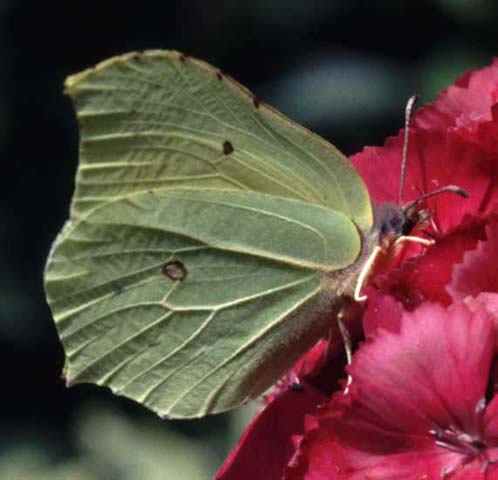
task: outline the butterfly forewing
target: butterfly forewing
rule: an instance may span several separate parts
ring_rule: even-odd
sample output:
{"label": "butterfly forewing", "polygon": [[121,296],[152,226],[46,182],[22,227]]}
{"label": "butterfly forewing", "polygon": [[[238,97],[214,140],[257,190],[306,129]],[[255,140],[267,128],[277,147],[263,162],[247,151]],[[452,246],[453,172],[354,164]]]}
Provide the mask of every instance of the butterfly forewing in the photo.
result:
{"label": "butterfly forewing", "polygon": [[79,122],[82,127],[80,161],[72,213],[74,217],[103,202],[141,191],[180,187],[249,190],[297,199],[307,203],[319,204],[344,213],[362,229],[370,228],[372,221],[371,205],[365,186],[346,158],[332,145],[257,100],[248,90],[206,63],[172,52],[155,52],[130,54],[114,58],[80,74],[67,78],[66,89],[75,102]]}

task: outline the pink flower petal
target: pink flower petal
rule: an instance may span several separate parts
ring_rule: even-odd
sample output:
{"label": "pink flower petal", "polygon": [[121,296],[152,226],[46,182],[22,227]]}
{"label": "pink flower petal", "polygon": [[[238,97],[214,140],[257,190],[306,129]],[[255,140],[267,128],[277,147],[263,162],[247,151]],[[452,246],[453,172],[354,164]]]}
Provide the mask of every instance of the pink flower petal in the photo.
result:
{"label": "pink flower petal", "polygon": [[371,288],[368,292],[368,305],[363,318],[363,326],[366,338],[372,338],[376,336],[381,329],[396,333],[399,333],[401,316],[403,312],[403,307],[394,297],[378,292]]}
{"label": "pink flower petal", "polygon": [[[466,298],[466,302],[469,306],[473,303],[484,306],[489,313],[491,314],[495,321],[495,326],[496,324],[498,330],[498,293],[483,292],[473,299]],[[498,354],[498,348],[497,351]]]}
{"label": "pink flower petal", "polygon": [[435,245],[427,249],[424,254],[406,261],[396,270],[391,271],[388,275],[378,279],[377,283],[381,291],[389,293],[402,302],[406,309],[412,310],[425,301],[439,302],[445,305],[451,304],[451,298],[446,288],[452,279],[454,264],[461,262],[465,252],[476,248],[478,241],[485,238],[485,220],[468,218],[460,225],[438,240]]}
{"label": "pink flower petal", "polygon": [[230,454],[216,476],[216,480],[252,480],[256,479],[275,480],[280,480],[284,469],[294,452],[293,436],[303,434],[305,415],[314,411],[319,403],[328,400],[326,396],[319,391],[304,384],[301,389],[289,388],[278,395],[258,414],[245,431],[237,445]]}
{"label": "pink flower petal", "polygon": [[477,121],[472,122],[469,118],[468,123],[462,124],[455,130],[458,135],[467,142],[475,144],[477,147],[490,156],[490,160],[488,167],[491,173],[492,174],[496,164],[496,157],[498,153],[498,107],[495,103],[491,109],[491,119],[484,122],[482,118]]}
{"label": "pink flower petal", "polygon": [[[434,102],[423,107],[416,112],[412,121],[405,184],[404,202],[449,184],[456,184],[469,192],[471,198],[464,202],[449,194],[443,194],[427,202],[442,233],[452,226],[457,225],[466,214],[480,214],[489,213],[498,200],[498,191],[497,187],[498,174],[498,59],[491,66],[476,72],[471,72],[458,79],[455,85],[448,88]],[[360,153],[353,156],[351,160],[365,181],[375,203],[397,203],[400,177],[401,157],[404,133],[400,131],[397,136],[387,139],[383,147],[367,147]]]}
{"label": "pink flower petal", "polygon": [[[498,168],[490,169],[490,158],[476,145],[464,140],[456,133],[438,130],[412,130],[406,172],[404,202],[415,199],[423,194],[451,184],[457,185],[469,192],[470,198],[464,199],[450,193],[441,194],[427,201],[428,209],[433,212],[433,217],[441,234],[460,223],[467,214],[474,215],[488,213],[498,200],[498,189],[494,188],[498,175]],[[402,130],[398,136],[389,138],[383,147],[367,147],[360,153],[353,156],[351,160],[367,185],[371,196],[376,203],[392,202],[397,203],[400,178],[401,155],[403,144],[403,135]]]}
{"label": "pink flower petal", "polygon": [[442,92],[433,103],[420,109],[415,116],[413,124],[418,128],[425,129],[438,129],[442,130],[462,124],[489,120],[491,116],[491,106],[498,101],[498,59],[495,59],[491,66],[473,72],[469,72],[456,80],[455,85],[451,86]]}
{"label": "pink flower petal", "polygon": [[[468,421],[474,422],[474,411],[477,404],[484,395],[493,351],[494,334],[492,319],[483,308],[473,313],[464,305],[456,305],[449,311],[436,304],[423,304],[414,312],[404,314],[400,334],[383,333],[378,335],[374,342],[360,349],[349,371],[362,394],[359,405],[380,415],[385,415],[385,425],[392,424],[393,429],[413,433],[427,432],[424,423],[450,424],[457,419],[459,424],[468,432],[474,431],[476,427]],[[412,411],[414,417],[407,417],[407,411]],[[383,409],[387,403],[390,409]]]}
{"label": "pink flower petal", "polygon": [[479,294],[475,297],[467,297],[464,299],[465,303],[470,309],[474,311],[484,307],[491,316],[494,321],[495,329],[497,333],[496,337],[495,352],[495,357],[490,376],[490,384],[488,390],[491,386],[493,394],[498,393],[498,293],[492,293],[484,292]]}
{"label": "pink flower petal", "polygon": [[[343,445],[342,439],[333,436],[327,437],[323,431],[316,431],[314,436],[310,435],[309,440],[301,449],[311,461],[289,466],[284,477],[285,480],[414,480],[440,480],[443,469],[458,463],[458,456],[429,448],[425,451],[409,451],[397,453],[388,456],[378,455],[372,455],[366,456]],[[475,477],[480,479],[485,477]]]}
{"label": "pink flower petal", "polygon": [[[461,303],[448,310],[436,304],[424,304],[413,313],[404,313],[399,334],[379,330],[374,340],[363,345],[355,355],[350,370],[353,380],[348,394],[336,393],[330,403],[321,407],[318,412],[318,428],[307,433],[302,440],[299,452],[290,466],[287,478],[368,479],[402,478],[419,479],[424,474],[431,478],[439,478],[443,469],[458,469],[462,464],[463,454],[437,445],[439,438],[445,440],[444,433],[452,429],[471,435],[481,434],[481,418],[476,409],[485,394],[489,370],[494,351],[495,336],[491,317],[484,308],[471,310]],[[470,464],[465,468],[470,476],[475,467]]]}
{"label": "pink flower petal", "polygon": [[463,298],[467,296],[476,296],[483,292],[498,292],[498,219],[494,218],[486,227],[486,239],[479,242],[475,250],[466,252],[463,258],[462,263],[454,267],[453,276],[453,280],[447,289],[453,299]]}

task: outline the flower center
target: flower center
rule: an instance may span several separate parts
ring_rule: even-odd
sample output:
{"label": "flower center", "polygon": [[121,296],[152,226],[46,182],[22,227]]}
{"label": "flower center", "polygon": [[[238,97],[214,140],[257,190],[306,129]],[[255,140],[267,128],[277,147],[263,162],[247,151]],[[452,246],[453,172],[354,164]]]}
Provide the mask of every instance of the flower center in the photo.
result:
{"label": "flower center", "polygon": [[474,457],[479,455],[486,450],[486,441],[477,435],[471,435],[465,432],[452,425],[448,428],[444,429],[438,426],[433,427],[433,429],[429,433],[436,438],[435,444],[451,451],[460,453],[464,455]]}
{"label": "flower center", "polygon": [[474,460],[479,460],[482,464],[482,472],[486,471],[489,465],[496,462],[488,458],[486,441],[479,435],[472,435],[465,432],[453,425],[448,428],[443,428],[436,425],[430,430],[430,434],[435,438],[435,444],[440,447],[450,451],[461,455],[461,461],[456,465],[448,465],[444,467],[441,472],[442,479],[448,479]]}

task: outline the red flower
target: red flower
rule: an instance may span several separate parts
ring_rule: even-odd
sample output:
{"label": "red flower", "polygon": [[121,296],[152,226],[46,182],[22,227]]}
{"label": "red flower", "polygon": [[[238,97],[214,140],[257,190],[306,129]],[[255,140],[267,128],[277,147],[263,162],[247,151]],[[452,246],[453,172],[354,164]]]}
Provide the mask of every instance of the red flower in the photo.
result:
{"label": "red flower", "polygon": [[496,105],[498,101],[498,59],[495,59],[491,66],[475,72],[469,72],[456,80],[455,85],[450,87],[438,97],[432,105],[428,105],[419,112],[414,122],[415,126],[424,130],[438,129],[443,130],[447,129],[455,131],[460,137],[475,145],[481,150],[489,153],[491,157],[498,155],[498,127]]}
{"label": "red flower", "polygon": [[[408,248],[399,258],[399,267],[377,273],[370,281],[368,305],[363,315],[363,335],[368,339],[356,351],[348,371],[354,381],[346,388],[338,380],[346,377],[341,344],[328,345],[324,339],[297,364],[291,376],[300,386],[285,381],[278,387],[267,406],[252,423],[218,475],[219,480],[244,480],[262,478],[266,480],[379,479],[478,479],[498,476],[498,433],[498,358],[496,326],[498,322],[498,160],[498,63],[497,59],[491,66],[465,75],[438,97],[435,102],[420,109],[413,117],[403,203],[447,185],[458,185],[470,194],[469,200],[447,193],[430,198],[424,206],[432,215],[431,233],[436,239],[435,245],[426,249]],[[397,203],[403,131],[398,136],[389,138],[383,147],[368,147],[351,160],[364,178],[374,203]],[[353,337],[360,340],[362,332],[353,332]],[[358,327],[361,322],[353,321],[348,327]]]}
{"label": "red flower", "polygon": [[494,319],[483,306],[472,309],[462,304],[456,304],[448,310],[439,305],[426,303],[414,312],[402,314],[398,334],[381,329],[374,339],[366,343],[358,350],[348,371],[354,379],[347,393],[337,392],[329,403],[318,410],[316,425],[306,433],[285,478],[289,480],[348,479],[354,480],[421,479],[485,479],[498,475],[498,430],[498,397],[486,401],[486,392],[496,339]]}
{"label": "red flower", "polygon": [[390,272],[388,276],[384,276],[376,279],[376,284],[382,291],[390,293],[403,303],[405,307],[411,310],[415,308],[424,301],[436,301],[448,306],[452,300],[447,288],[452,279],[454,266],[462,261],[464,254],[476,248],[479,242],[486,239],[485,228],[489,218],[483,218],[467,217],[460,225],[452,229],[447,233],[439,237],[435,245],[427,249],[425,253],[405,261],[399,268]]}
{"label": "red flower", "polygon": [[[470,214],[474,216],[489,213],[498,200],[498,190],[495,185],[498,178],[498,121],[496,117],[498,106],[498,58],[491,66],[477,72],[467,73],[441,94],[434,103],[423,107],[413,117],[405,183],[407,187],[404,202],[446,185],[455,184],[465,189],[471,196],[467,200],[459,199],[450,194],[435,197],[428,201],[438,233],[444,233],[451,227],[460,224],[465,215]],[[401,130],[398,136],[389,138],[383,147],[368,147],[350,159],[365,181],[375,203],[393,202],[397,204],[400,178],[400,162],[404,134]],[[496,136],[491,136],[490,131],[496,131]],[[487,143],[493,144],[492,149]]]}
{"label": "red flower", "polygon": [[486,227],[486,240],[478,242],[476,250],[467,251],[463,257],[462,263],[454,267],[452,281],[447,289],[454,299],[464,298],[470,295],[476,297],[483,292],[498,292],[498,265],[496,262],[498,259],[498,219],[494,217]]}
{"label": "red flower", "polygon": [[[339,380],[343,375],[345,363],[345,357],[335,324],[330,338],[338,339],[331,343],[326,339],[320,341],[297,362],[293,370],[276,386],[272,395],[266,398],[266,406],[250,424],[216,476],[217,480],[279,479],[285,467],[294,453],[296,445],[295,439],[304,434],[306,415],[313,413],[320,404],[328,400],[328,395],[340,387]],[[359,321],[354,325],[360,325]]]}
{"label": "red flower", "polygon": [[[413,256],[413,252],[420,253],[420,249],[411,249],[412,255],[405,255],[405,260],[397,271],[377,279],[377,286],[403,302],[406,308],[414,309],[424,301],[437,301],[449,306],[452,300],[447,288],[452,278],[453,266],[461,262],[465,252],[475,249],[478,241],[486,239],[485,227],[497,211],[498,193],[498,87],[498,58],[491,66],[479,71],[465,74],[439,96],[434,103],[423,107],[414,115],[410,135],[410,144],[405,182],[406,187],[404,201],[412,200],[423,194],[453,183],[464,189],[470,194],[470,199],[462,199],[447,193],[432,198],[427,201],[427,207],[432,214],[433,232],[439,241],[424,254]],[[366,182],[371,196],[377,204],[385,202],[396,203],[399,189],[400,173],[400,161],[404,135],[402,130],[397,136],[389,138],[383,147],[367,147],[360,153],[353,156],[351,160]]]}
{"label": "red flower", "polygon": [[[294,453],[296,446],[296,439],[304,434],[306,416],[314,412],[320,404],[327,401],[330,394],[341,387],[340,379],[343,377],[346,357],[336,322],[332,322],[330,339],[322,339],[298,361],[291,372],[276,386],[271,396],[266,398],[266,406],[254,419],[243,434],[238,444],[232,451],[217,474],[216,480],[229,480],[280,479],[282,472]],[[351,323],[347,326],[354,335],[360,335],[354,329],[361,329],[360,312],[358,305],[353,303],[348,314]]]}
{"label": "red flower", "polygon": [[230,454],[217,475],[216,479],[237,479],[241,480],[258,479],[279,479],[285,466],[291,458],[295,449],[294,436],[304,434],[304,420],[306,415],[315,411],[317,405],[327,400],[327,396],[311,386],[295,383],[284,389],[272,399],[265,409],[260,412],[251,423],[244,433],[237,446]]}

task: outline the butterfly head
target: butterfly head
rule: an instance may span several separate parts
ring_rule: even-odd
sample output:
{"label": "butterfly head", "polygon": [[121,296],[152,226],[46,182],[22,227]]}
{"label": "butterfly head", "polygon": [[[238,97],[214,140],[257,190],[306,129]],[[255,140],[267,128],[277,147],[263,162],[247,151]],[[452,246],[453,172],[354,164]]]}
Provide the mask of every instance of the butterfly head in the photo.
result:
{"label": "butterfly head", "polygon": [[464,198],[468,198],[469,194],[462,188],[454,185],[448,185],[430,193],[422,195],[414,200],[403,205],[398,205],[387,203],[375,207],[375,223],[372,231],[374,236],[374,240],[385,252],[398,240],[409,236],[415,232],[423,231],[424,227],[431,222],[431,211],[423,205],[428,198],[434,197],[447,192],[456,194]]}
{"label": "butterfly head", "polygon": [[398,238],[410,235],[415,228],[424,224],[430,219],[430,214],[428,210],[414,207],[405,210],[403,206],[388,203],[375,206],[375,222],[372,231],[372,235],[374,243],[380,246],[383,251],[387,251]]}

